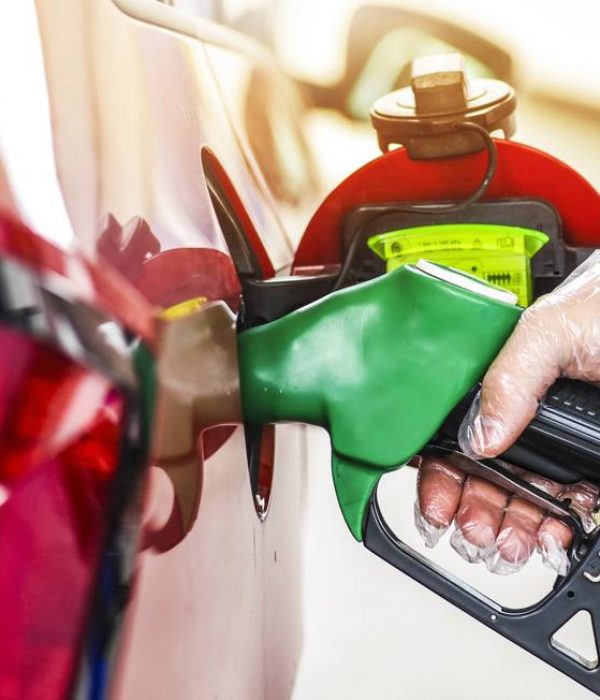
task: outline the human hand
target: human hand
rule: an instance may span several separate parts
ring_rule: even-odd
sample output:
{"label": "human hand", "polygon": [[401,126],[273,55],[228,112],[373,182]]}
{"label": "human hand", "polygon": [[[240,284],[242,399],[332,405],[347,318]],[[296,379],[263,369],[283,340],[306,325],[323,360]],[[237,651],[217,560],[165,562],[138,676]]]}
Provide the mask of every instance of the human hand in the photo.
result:
{"label": "human hand", "polygon": [[[519,497],[512,496],[504,490],[478,477],[468,476],[443,458],[428,455],[412,461],[419,469],[415,515],[415,525],[428,546],[433,547],[454,521],[455,529],[450,538],[451,545],[465,560],[472,562],[483,561],[489,570],[495,573],[508,574],[517,571],[524,566],[537,549],[540,553],[545,564],[561,575],[567,574],[569,562],[567,552],[574,535],[567,524],[546,514],[542,509]],[[571,499],[571,507],[580,517],[585,527],[593,526],[591,514],[598,501],[598,488],[586,482],[569,485],[562,485],[540,476],[510,467],[524,480],[556,498]]]}
{"label": "human hand", "polygon": [[554,381],[560,376],[592,382],[600,382],[600,250],[594,254],[554,291],[538,300],[523,313],[513,333],[485,375],[480,394],[473,403],[459,430],[459,443],[464,453],[477,457],[493,457],[502,453],[512,445],[535,415],[541,398]]}

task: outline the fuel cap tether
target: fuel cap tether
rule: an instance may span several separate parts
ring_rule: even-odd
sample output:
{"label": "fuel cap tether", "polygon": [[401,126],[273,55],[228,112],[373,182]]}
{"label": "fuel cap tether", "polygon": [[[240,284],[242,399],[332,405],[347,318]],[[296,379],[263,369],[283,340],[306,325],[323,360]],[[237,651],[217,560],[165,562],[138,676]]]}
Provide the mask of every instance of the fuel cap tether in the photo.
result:
{"label": "fuel cap tether", "polygon": [[477,124],[488,132],[502,131],[506,139],[511,138],[515,131],[516,94],[513,88],[503,81],[488,79],[467,80],[464,67],[464,60],[461,54],[443,54],[414,59],[412,65],[411,86],[390,93],[378,99],[371,108],[371,122],[377,132],[379,145],[384,153],[394,145],[404,145],[412,159],[428,159],[448,157],[479,151],[485,147],[482,137],[475,129],[463,128],[465,123]]}

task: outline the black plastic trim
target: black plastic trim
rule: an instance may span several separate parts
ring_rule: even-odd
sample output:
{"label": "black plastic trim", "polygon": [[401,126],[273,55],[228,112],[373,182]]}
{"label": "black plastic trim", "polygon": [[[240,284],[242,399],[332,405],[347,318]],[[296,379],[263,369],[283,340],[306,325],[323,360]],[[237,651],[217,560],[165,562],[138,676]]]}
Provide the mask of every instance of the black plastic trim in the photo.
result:
{"label": "black plastic trim", "polygon": [[592,248],[571,248],[564,243],[560,216],[554,207],[544,200],[521,198],[505,198],[479,202],[461,211],[449,213],[439,212],[426,214],[405,210],[412,205],[440,207],[450,202],[392,202],[362,205],[352,210],[344,220],[342,234],[342,248],[345,256],[354,237],[359,236],[365,245],[358,245],[356,258],[352,266],[352,281],[359,282],[384,274],[385,264],[366,244],[367,239],[374,235],[400,229],[428,225],[455,223],[474,223],[518,226],[540,231],[549,236],[550,240],[532,259],[533,294],[535,298],[552,290],[579,264],[592,252]]}
{"label": "black plastic trim", "polygon": [[539,604],[521,609],[508,609],[501,606],[473,589],[440,567],[434,565],[396,537],[387,524],[380,510],[375,493],[372,498],[365,522],[364,535],[364,544],[367,549],[488,627],[562,672],[596,694],[600,695],[600,666],[591,669],[552,645],[551,639],[555,632],[580,610],[587,610],[591,616],[596,646],[600,650],[600,615],[598,611],[599,583],[594,582],[585,576],[586,571],[592,578],[600,574],[600,538],[595,538],[582,561],[574,564],[567,577],[558,579],[555,587]]}

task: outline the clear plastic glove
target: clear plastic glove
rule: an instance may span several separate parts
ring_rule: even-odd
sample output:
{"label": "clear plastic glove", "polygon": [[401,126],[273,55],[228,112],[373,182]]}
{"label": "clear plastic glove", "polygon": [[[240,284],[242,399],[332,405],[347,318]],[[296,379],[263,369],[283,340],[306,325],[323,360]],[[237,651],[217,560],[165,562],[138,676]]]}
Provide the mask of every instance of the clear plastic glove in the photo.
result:
{"label": "clear plastic glove", "polygon": [[[600,381],[600,252],[596,252],[557,289],[540,299],[524,312],[514,332],[484,377],[480,396],[473,404],[460,429],[459,440],[462,451],[475,457],[493,457],[505,451],[519,436],[535,415],[539,401],[553,382],[560,376],[589,381]],[[429,546],[433,546],[454,521],[456,528],[451,537],[451,545],[468,561],[484,561],[489,569],[497,573],[510,573],[522,567],[537,549],[542,555],[544,562],[560,574],[565,574],[568,567],[567,551],[573,535],[567,526],[521,498],[511,497],[505,491],[479,478],[469,477],[442,460],[428,457],[421,461],[415,517],[417,527]],[[530,473],[520,472],[520,476],[555,497],[570,498],[585,527],[591,525],[591,512],[598,502],[598,489],[590,484],[582,483],[566,487]]]}
{"label": "clear plastic glove", "polygon": [[[513,573],[525,565],[535,551],[539,551],[545,564],[561,575],[567,574],[569,563],[567,553],[573,534],[566,524],[545,514],[543,510],[521,498],[512,496],[502,489],[480,478],[468,476],[442,458],[428,456],[412,461],[419,471],[415,511],[415,523],[427,546],[433,547],[454,522],[455,528],[450,539],[451,545],[462,557],[471,562],[483,561],[491,572],[503,574]],[[598,489],[586,482],[565,486],[539,476],[511,467],[525,480],[557,498],[569,498],[585,524],[591,522],[591,512],[598,502]]]}
{"label": "clear plastic glove", "polygon": [[593,382],[600,381],[600,250],[594,254],[554,291],[538,300],[524,312],[512,335],[488,371],[483,381],[481,392],[462,424],[459,434],[461,449],[467,454],[479,457],[492,457],[504,452],[519,436],[535,415],[539,401],[553,382],[561,376]]}

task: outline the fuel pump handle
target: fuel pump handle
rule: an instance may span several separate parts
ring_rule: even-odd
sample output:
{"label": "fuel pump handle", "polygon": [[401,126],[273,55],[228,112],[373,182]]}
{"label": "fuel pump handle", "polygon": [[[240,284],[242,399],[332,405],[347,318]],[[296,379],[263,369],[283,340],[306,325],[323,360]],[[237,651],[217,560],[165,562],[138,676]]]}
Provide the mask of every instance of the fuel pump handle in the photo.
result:
{"label": "fuel pump handle", "polygon": [[[540,404],[537,414],[516,442],[500,458],[560,483],[573,483],[584,479],[600,485],[600,387],[577,380],[559,379],[550,388]],[[457,435],[459,427],[468,410],[476,389],[459,403],[444,422],[440,431],[440,436],[458,449]]]}
{"label": "fuel pump handle", "polygon": [[[323,426],[331,433],[333,477],[339,504],[351,532],[370,551],[470,615],[600,695],[600,665],[589,666],[552,642],[555,632],[580,610],[588,610],[598,639],[600,623],[595,614],[600,576],[600,535],[584,532],[567,502],[557,502],[504,469],[502,460],[478,462],[457,452],[456,431],[469,404],[469,395],[512,331],[523,310],[509,301],[511,295],[469,276],[426,262],[405,266],[369,282],[339,291],[269,324],[248,330],[238,336],[242,407],[246,422],[300,421]],[[570,551],[571,567],[566,577],[559,577],[550,593],[536,604],[519,610],[505,608],[470,588],[400,540],[388,526],[378,504],[377,487],[381,475],[404,464],[416,453],[434,450],[468,473],[483,476],[513,493],[526,497],[573,526],[574,538]],[[551,388],[539,413],[507,456],[520,465],[570,482],[584,474],[598,483],[600,458],[600,389],[573,380],[560,380]]]}
{"label": "fuel pump handle", "polygon": [[409,265],[376,279],[335,293],[271,323],[241,333],[238,340],[242,405],[245,420],[251,423],[304,422],[324,427],[330,433],[333,453],[333,477],[341,510],[354,537],[361,541],[368,502],[382,473],[402,466],[436,434],[450,412],[477,383],[510,334],[522,311],[509,293],[490,286],[476,278],[425,262],[415,266]]}
{"label": "fuel pump handle", "polygon": [[[331,435],[333,476],[339,504],[352,534],[361,541],[367,507],[381,474],[404,464],[435,437],[458,450],[456,434],[470,403],[473,390],[511,332],[522,311],[511,294],[458,271],[423,261],[414,266],[408,265],[379,278],[330,295],[276,321],[241,333],[238,342],[243,412],[246,421],[258,424],[291,421],[311,423],[326,428]],[[582,382],[561,379],[550,389],[538,414],[515,445],[503,455],[509,461],[565,484],[587,478],[600,484],[600,388]]]}

